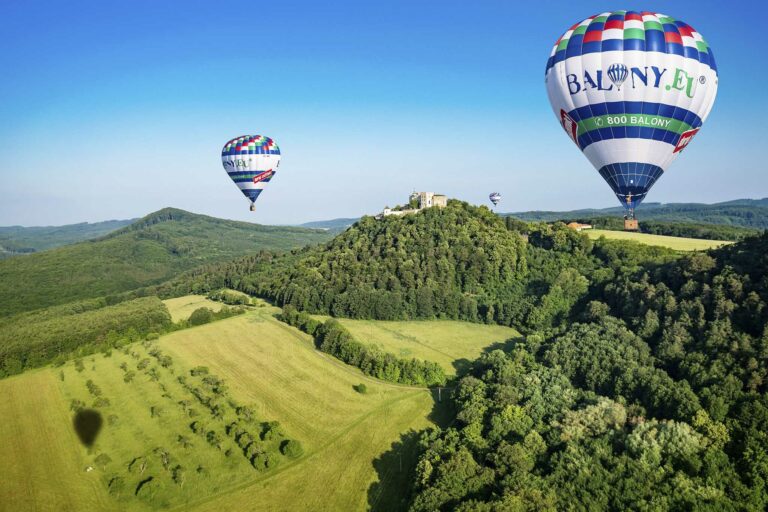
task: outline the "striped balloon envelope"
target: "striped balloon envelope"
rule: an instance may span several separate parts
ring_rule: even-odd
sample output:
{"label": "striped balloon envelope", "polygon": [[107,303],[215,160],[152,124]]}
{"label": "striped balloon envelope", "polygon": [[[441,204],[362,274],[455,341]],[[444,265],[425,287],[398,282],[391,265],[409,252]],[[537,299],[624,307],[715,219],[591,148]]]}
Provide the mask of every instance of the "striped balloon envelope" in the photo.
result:
{"label": "striped balloon envelope", "polygon": [[558,39],[547,62],[545,77],[548,96],[556,117],[567,134],[578,146],[609,185],[632,218],[636,206],[644,199],[652,186],[697,133],[710,112],[717,92],[718,76],[714,56],[704,38],[688,24],[665,15],[651,12],[615,11],[592,16],[574,25]]}
{"label": "striped balloon envelope", "polygon": [[281,158],[280,149],[271,138],[259,135],[244,135],[230,140],[224,145],[221,155],[223,166],[228,175],[241,191],[251,202],[251,211],[255,210],[254,203],[266,186],[273,178],[280,163]]}

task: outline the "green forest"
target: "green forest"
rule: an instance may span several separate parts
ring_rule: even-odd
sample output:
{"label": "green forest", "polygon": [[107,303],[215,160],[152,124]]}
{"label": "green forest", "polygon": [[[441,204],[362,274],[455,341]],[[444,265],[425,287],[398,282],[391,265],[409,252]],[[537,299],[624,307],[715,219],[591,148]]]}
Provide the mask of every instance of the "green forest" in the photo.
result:
{"label": "green forest", "polygon": [[[446,386],[454,401],[453,417],[442,426],[403,434],[403,445],[413,446],[410,488],[402,490],[412,511],[591,510],[613,509],[694,510],[764,510],[768,505],[768,233],[757,234],[716,250],[687,253],[625,241],[589,238],[558,223],[526,222],[453,200],[447,207],[379,220],[366,216],[330,241],[285,252],[266,250],[205,262],[158,285],[150,280],[129,289],[113,282],[107,297],[89,298],[0,318],[0,376],[148,337],[242,312],[249,295],[264,298],[283,308],[278,318],[312,336],[316,348],[378,379],[413,386]],[[490,349],[449,380],[437,363],[400,357],[355,337],[333,317],[322,322],[311,315],[374,320],[451,319],[516,327],[525,337],[508,341],[502,349]],[[160,300],[192,293],[235,305],[216,313],[203,307],[177,326]],[[148,219],[100,241],[163,237],[154,227],[183,227],[171,237],[179,245],[196,224],[170,224],[163,216]],[[48,302],[80,295],[67,286]]]}
{"label": "green forest", "polygon": [[167,294],[231,287],[307,312],[354,318],[391,319],[448,318],[518,326],[527,336],[504,352],[494,350],[473,363],[470,372],[460,377],[454,394],[457,411],[452,427],[421,432],[410,500],[411,510],[637,509],[726,509],[763,510],[768,504],[768,407],[766,373],[768,354],[768,235],[762,234],[708,253],[682,254],[663,248],[610,240],[592,241],[560,224],[531,224],[497,217],[487,210],[452,201],[446,209],[380,220],[365,218],[327,244],[280,256],[264,253],[194,271],[160,289]]}

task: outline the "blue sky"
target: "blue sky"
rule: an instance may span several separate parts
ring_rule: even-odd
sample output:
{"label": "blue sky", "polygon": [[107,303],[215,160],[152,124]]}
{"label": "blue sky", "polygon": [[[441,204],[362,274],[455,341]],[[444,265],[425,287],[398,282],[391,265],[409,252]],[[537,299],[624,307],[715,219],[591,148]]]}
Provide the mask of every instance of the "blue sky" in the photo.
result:
{"label": "blue sky", "polygon": [[[706,37],[717,58],[720,81],[715,108],[699,136],[649,193],[648,202],[707,202],[767,195],[768,75],[763,56],[765,37],[752,20],[765,19],[768,9],[762,2],[732,2],[726,10],[721,1],[649,2],[627,5],[604,2],[458,2],[446,1],[214,3],[189,1],[47,2],[0,2],[0,70],[0,225],[38,225],[137,217],[168,205],[226,218],[281,224],[371,213],[404,200],[411,190],[432,190],[475,203],[486,203],[488,192],[499,190],[504,196],[501,211],[615,206],[615,196],[560,128],[548,104],[542,74],[553,43],[568,26],[592,14],[619,8],[658,11],[688,22]],[[279,173],[259,200],[255,215],[221,167],[219,153],[224,141],[243,133],[273,136],[284,154]]]}

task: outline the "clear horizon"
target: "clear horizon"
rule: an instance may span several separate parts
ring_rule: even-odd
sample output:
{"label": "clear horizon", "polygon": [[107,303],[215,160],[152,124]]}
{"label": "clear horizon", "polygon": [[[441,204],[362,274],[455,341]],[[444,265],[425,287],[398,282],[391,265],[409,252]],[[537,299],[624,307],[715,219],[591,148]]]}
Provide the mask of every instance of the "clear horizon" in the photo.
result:
{"label": "clear horizon", "polygon": [[[544,86],[544,68],[554,41],[572,24],[592,14],[625,6],[596,1],[522,6],[500,2],[483,2],[473,6],[446,1],[435,7],[403,1],[372,5],[347,2],[330,6],[298,1],[271,5],[264,14],[226,12],[201,2],[137,2],[107,6],[93,2],[0,5],[0,29],[12,43],[0,48],[0,64],[6,72],[0,90],[0,182],[0,226],[58,225],[140,217],[167,206],[218,217],[268,224],[291,224],[376,213],[388,204],[403,203],[412,190],[430,190],[481,205],[492,190],[504,194],[498,211],[565,210],[618,206],[608,186],[563,133],[550,109]],[[682,19],[701,32],[713,48],[722,80],[713,111],[699,135],[650,192],[647,202],[706,203],[768,196],[768,179],[760,169],[767,155],[763,139],[768,111],[763,89],[768,73],[752,51],[762,47],[761,31],[745,29],[742,16],[724,15],[721,2],[651,2],[640,7]],[[284,154],[279,173],[256,204],[255,215],[220,165],[220,149],[229,138],[246,133],[273,136]],[[757,1],[738,4],[758,20],[768,9]]]}

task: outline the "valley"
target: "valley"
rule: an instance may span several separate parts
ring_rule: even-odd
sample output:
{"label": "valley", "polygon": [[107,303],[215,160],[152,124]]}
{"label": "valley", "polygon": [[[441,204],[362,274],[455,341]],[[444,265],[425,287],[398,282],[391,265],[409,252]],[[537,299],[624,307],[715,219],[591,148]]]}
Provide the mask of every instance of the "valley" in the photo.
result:
{"label": "valley", "polygon": [[[316,350],[308,336],[272,317],[279,309],[262,304],[243,315],[164,335],[155,342],[137,342],[104,354],[83,357],[81,367],[70,361],[59,368],[44,368],[0,381],[0,394],[15,398],[2,404],[2,434],[30,440],[14,444],[10,456],[0,461],[0,470],[16,477],[0,481],[0,501],[20,510],[72,508],[98,510],[165,508],[191,510],[219,510],[239,506],[289,511],[308,506],[315,510],[392,510],[403,503],[397,489],[406,485],[415,453],[403,453],[405,468],[377,460],[406,432],[420,430],[445,419],[432,391],[378,381]],[[249,407],[260,422],[278,421],[285,438],[300,440],[304,453],[295,461],[279,455],[274,469],[257,472],[226,433],[226,425],[238,417],[228,402],[223,418],[216,422],[177,381],[181,375],[192,381],[189,370],[203,365],[225,382],[232,400]],[[452,328],[483,343],[500,341],[514,330],[453,322],[369,322],[351,329],[376,332],[374,340],[394,349],[383,337],[396,328],[399,335],[429,338],[425,333],[439,334]],[[72,428],[73,400],[90,406],[95,398],[85,385],[90,380],[99,387],[110,404],[96,407],[105,422],[92,448],[83,447]],[[220,305],[199,296],[184,296],[166,302],[175,320],[184,318],[189,307]],[[190,429],[190,424],[200,417],[221,438],[222,448],[214,447]],[[174,361],[164,369],[149,352],[155,348]],[[135,493],[138,484],[152,475],[157,489]],[[178,464],[185,470],[185,485],[174,484],[172,470]],[[173,464],[166,470],[155,452],[159,448],[169,452]],[[147,459],[147,468],[140,474],[128,468],[139,456]],[[200,415],[191,417],[178,402],[187,400]],[[122,488],[110,494],[110,483],[116,476],[123,479]],[[460,353],[467,357],[482,350],[477,346]],[[111,459],[101,467],[96,461],[100,453]],[[179,445],[179,435],[191,442],[189,449]],[[355,391],[353,385],[366,384],[366,394]],[[426,350],[424,355],[439,354],[440,346]],[[22,390],[32,388],[40,391],[31,397]],[[136,366],[145,360],[152,361],[139,371]],[[125,382],[128,371],[133,374],[131,382]]]}

